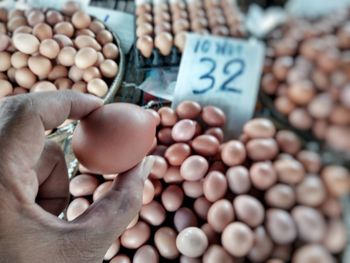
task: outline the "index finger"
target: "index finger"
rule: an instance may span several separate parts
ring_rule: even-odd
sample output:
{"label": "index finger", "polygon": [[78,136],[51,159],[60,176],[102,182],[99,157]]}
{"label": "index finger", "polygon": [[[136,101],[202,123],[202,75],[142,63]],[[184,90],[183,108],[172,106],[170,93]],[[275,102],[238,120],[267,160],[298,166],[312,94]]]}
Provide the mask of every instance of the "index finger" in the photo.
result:
{"label": "index finger", "polygon": [[44,145],[44,131],[55,128],[68,118],[75,119],[81,119],[102,105],[103,101],[97,97],[72,91],[58,91],[54,92],[46,92],[15,96],[4,100],[0,105],[0,146],[1,156],[4,158],[1,166],[8,164],[6,161],[13,162],[13,160],[19,160],[21,165],[17,163],[17,167],[28,168],[32,169],[38,160]]}

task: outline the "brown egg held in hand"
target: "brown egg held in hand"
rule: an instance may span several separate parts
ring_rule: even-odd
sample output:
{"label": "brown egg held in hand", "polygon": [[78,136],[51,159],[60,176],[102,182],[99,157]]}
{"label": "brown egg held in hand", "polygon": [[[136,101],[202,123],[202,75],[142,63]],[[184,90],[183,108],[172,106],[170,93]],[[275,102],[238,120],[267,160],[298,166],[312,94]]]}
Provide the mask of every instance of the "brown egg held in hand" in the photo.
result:
{"label": "brown egg held in hand", "polygon": [[80,162],[91,171],[105,174],[120,173],[129,169],[136,165],[148,152],[152,145],[156,127],[155,122],[152,117],[146,111],[135,105],[123,103],[104,105],[80,121],[74,132],[72,141],[74,153]]}

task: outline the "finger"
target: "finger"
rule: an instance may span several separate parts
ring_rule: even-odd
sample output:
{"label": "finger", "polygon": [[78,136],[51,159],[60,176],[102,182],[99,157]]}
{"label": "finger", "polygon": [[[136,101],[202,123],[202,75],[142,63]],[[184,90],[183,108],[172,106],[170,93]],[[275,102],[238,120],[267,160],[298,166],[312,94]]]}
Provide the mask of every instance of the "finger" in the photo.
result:
{"label": "finger", "polygon": [[46,140],[45,144],[44,149],[38,162],[35,169],[36,171],[39,183],[39,188],[38,192],[36,196],[36,203],[42,207],[46,211],[55,215],[58,215],[64,210],[68,203],[69,197],[69,182],[67,168],[66,163],[64,158],[64,154],[59,145],[54,142]]}
{"label": "finger", "polygon": [[140,210],[142,203],[142,196],[145,178],[147,178],[154,164],[154,157],[146,157],[141,163],[131,170],[124,174],[118,175],[110,191],[103,197],[91,205],[89,209],[82,215],[70,223],[73,228],[78,228],[83,235],[85,236],[86,242],[97,242],[101,244],[101,247],[108,246],[125,230],[127,226]]}
{"label": "finger", "polygon": [[[103,101],[91,95],[87,95],[71,91],[46,92],[24,95],[19,95],[3,100],[0,106],[0,154],[4,161],[0,165],[0,169],[11,169],[3,172],[12,177],[13,173],[23,174],[26,171],[33,168],[38,161],[44,145],[44,131],[48,129],[53,129],[63,122],[66,118],[76,119],[80,119],[92,112],[103,104]],[[14,166],[8,164],[13,162],[13,160],[19,161]]]}

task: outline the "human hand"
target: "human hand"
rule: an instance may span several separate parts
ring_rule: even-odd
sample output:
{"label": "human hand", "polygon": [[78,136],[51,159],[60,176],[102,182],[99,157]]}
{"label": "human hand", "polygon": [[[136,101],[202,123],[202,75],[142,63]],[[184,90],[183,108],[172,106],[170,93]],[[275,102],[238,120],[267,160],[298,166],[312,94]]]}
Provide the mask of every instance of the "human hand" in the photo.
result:
{"label": "human hand", "polygon": [[39,263],[43,262],[58,263],[100,263],[110,244],[122,233],[129,223],[136,215],[141,207],[144,181],[148,175],[153,165],[153,159],[146,158],[136,167],[117,178],[112,188],[104,197],[93,203],[85,213],[70,223],[57,218],[66,206],[69,198],[69,182],[63,153],[58,145],[45,139],[44,131],[57,127],[67,118],[79,120],[104,104],[101,100],[95,97],[68,91],[63,92],[48,92],[10,97],[1,101],[0,106],[0,221],[0,258],[2,263]]}

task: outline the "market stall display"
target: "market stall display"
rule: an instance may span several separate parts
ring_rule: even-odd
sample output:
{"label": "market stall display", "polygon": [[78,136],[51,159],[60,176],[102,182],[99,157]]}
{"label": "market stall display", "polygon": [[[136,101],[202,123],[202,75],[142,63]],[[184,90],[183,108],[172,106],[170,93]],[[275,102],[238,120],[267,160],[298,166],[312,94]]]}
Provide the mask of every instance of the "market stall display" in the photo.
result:
{"label": "market stall display", "polygon": [[273,107],[277,117],[284,120],[310,138],[315,138],[325,142],[335,150],[346,152],[350,152],[350,144],[349,135],[350,131],[349,76],[349,25],[347,21],[349,17],[346,9],[311,22],[305,19],[290,19],[287,24],[276,30],[268,37],[268,44],[269,48],[265,64],[265,68],[261,83],[262,90],[266,95],[264,100]]}
{"label": "market stall display", "polygon": [[140,68],[149,68],[163,66],[178,66],[185,45],[186,33],[191,32],[202,34],[209,34],[222,36],[241,37],[246,36],[243,20],[243,15],[234,1],[191,1],[175,0],[173,1],[154,1],[153,3],[146,1],[141,1],[137,3],[135,12],[136,16],[136,62]]}
{"label": "market stall display", "polygon": [[[239,140],[223,141],[223,132],[222,128],[225,123],[225,114],[218,108],[210,106],[202,107],[195,102],[184,101],[174,110],[164,106],[157,111],[149,110],[158,124],[157,133],[157,144],[150,153],[155,155],[156,161],[150,176],[146,181],[143,196],[143,205],[139,215],[130,224],[127,230],[112,244],[105,257],[107,261],[116,262],[123,256],[131,262],[142,262],[141,257],[147,257],[150,262],[165,262],[169,260],[176,262],[233,262],[244,259],[254,262],[284,262],[288,261],[297,262],[311,258],[317,262],[333,262],[347,244],[346,227],[342,220],[341,197],[349,193],[350,174],[344,167],[337,165],[324,165],[319,154],[305,149],[296,134],[288,130],[278,130],[270,120],[262,118],[255,118],[247,123]],[[80,173],[70,180],[70,191],[74,198],[67,210],[67,219],[71,221],[82,213],[108,190],[117,174],[97,175],[80,165]]]}

